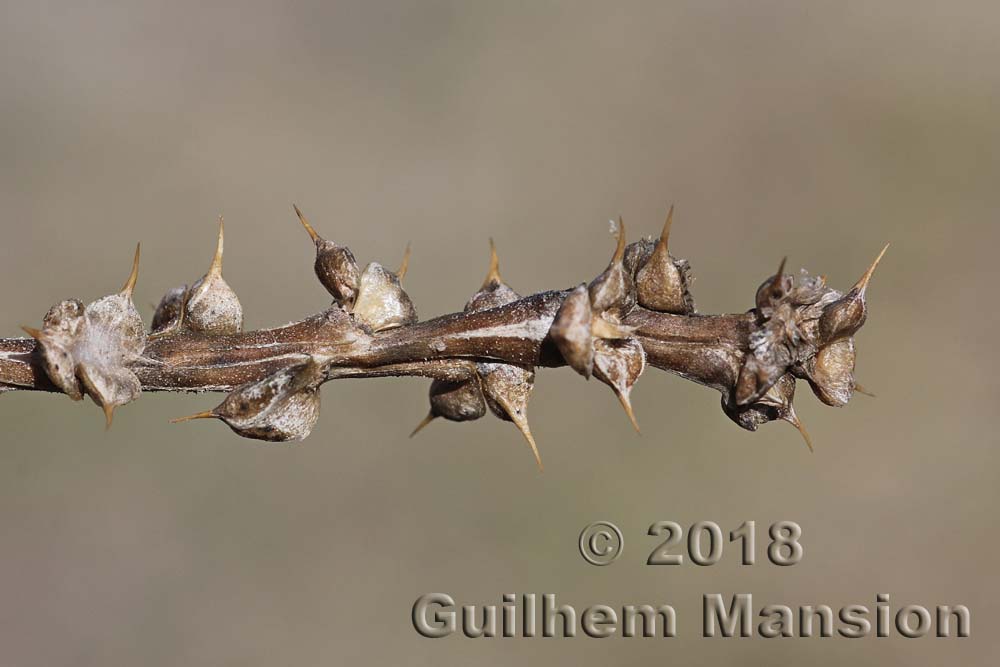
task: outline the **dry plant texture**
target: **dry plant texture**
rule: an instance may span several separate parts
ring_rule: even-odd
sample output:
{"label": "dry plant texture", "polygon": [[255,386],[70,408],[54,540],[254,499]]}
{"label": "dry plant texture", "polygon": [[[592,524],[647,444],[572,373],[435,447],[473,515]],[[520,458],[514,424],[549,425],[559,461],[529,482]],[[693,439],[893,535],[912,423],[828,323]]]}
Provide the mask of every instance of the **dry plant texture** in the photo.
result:
{"label": "dry plant texture", "polygon": [[708,315],[696,313],[688,261],[674,257],[669,244],[672,209],[659,236],[627,244],[623,221],[610,223],[617,242],[609,265],[594,279],[570,289],[520,296],[502,280],[494,246],[487,276],[461,312],[422,321],[402,285],[409,262],[409,247],[395,272],[374,261],[362,269],[350,250],[320,236],[297,207],[295,211],[316,247],[315,273],[334,299],[330,307],[301,321],[273,329],[244,332],[241,302],[223,277],[224,224],[220,218],[216,252],[207,274],[190,285],[173,288],[161,299],[148,332],[131,299],[140,267],[137,247],[130,276],[121,290],[87,305],[72,298],[50,308],[39,328],[24,327],[31,338],[0,339],[0,391],[37,390],[62,393],[77,401],[88,395],[103,410],[109,427],[115,410],[149,391],[228,392],[226,399],[213,409],[174,421],[217,418],[241,436],[270,441],[299,441],[308,436],[320,416],[320,386],[331,379],[406,376],[430,377],[429,412],[413,434],[438,417],[456,422],[482,418],[488,411],[519,428],[541,468],[541,459],[528,425],[527,410],[537,368],[568,366],[586,379],[595,378],[609,387],[638,431],[629,395],[648,365],[719,390],[723,414],[751,432],[769,421],[787,421],[800,430],[811,449],[811,443],[792,406],[797,379],[805,380],[823,404],[843,407],[859,388],[854,378],[854,335],[867,320],[866,289],[885,248],[847,293],[828,287],[823,276],[784,273],[785,261],[756,290],[754,307],[742,314]]}

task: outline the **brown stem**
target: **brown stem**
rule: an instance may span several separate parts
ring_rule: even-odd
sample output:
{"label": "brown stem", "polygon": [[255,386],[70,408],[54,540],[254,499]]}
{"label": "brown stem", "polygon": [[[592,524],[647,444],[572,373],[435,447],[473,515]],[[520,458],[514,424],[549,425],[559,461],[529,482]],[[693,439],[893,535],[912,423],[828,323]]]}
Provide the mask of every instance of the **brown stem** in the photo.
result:
{"label": "brown stem", "polygon": [[[298,323],[275,329],[217,336],[189,332],[151,337],[143,355],[144,359],[131,365],[146,391],[230,391],[237,386],[260,379],[315,354],[329,359],[328,379],[414,375],[455,381],[472,377],[474,361],[497,361],[520,365],[558,367],[566,364],[547,333],[567,292],[544,292],[486,311],[452,314],[371,335],[352,329],[346,336],[344,324],[349,315],[336,307]],[[651,365],[724,392],[732,390],[747,351],[752,315],[685,316],[660,313],[636,307],[623,323],[633,327]],[[57,391],[40,365],[34,339],[0,339],[0,391],[19,390]]]}

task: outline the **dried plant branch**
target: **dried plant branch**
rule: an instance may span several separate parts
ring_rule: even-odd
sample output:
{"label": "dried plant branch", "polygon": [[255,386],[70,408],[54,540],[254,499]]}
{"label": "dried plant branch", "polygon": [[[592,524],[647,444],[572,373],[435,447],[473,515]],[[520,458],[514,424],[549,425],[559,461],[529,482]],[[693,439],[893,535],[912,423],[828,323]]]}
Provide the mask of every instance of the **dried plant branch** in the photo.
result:
{"label": "dried plant branch", "polygon": [[487,409],[517,426],[542,465],[526,416],[536,368],[569,366],[587,379],[593,375],[612,389],[638,431],[629,393],[648,364],[720,391],[724,413],[746,430],[777,419],[794,424],[813,447],[792,406],[796,380],[804,378],[823,403],[842,407],[858,388],[854,379],[854,335],[867,319],[866,290],[884,250],[847,294],[827,287],[824,278],[784,273],[784,264],[756,290],[755,306],[745,314],[697,315],[691,293],[689,264],[668,252],[672,208],[660,237],[626,244],[624,224],[612,223],[618,241],[608,268],[589,284],[521,297],[502,281],[493,241],[488,275],[463,311],[420,322],[402,283],[410,257],[408,247],[400,269],[394,273],[373,261],[362,271],[350,250],[320,237],[296,206],[295,211],[316,247],[315,272],[335,301],[327,310],[278,329],[243,332],[243,307],[223,277],[223,226],[220,218],[218,246],[208,273],[194,284],[169,290],[158,307],[148,334],[132,302],[140,255],[137,249],[132,273],[121,291],[85,306],[75,299],[59,303],[46,314],[41,329],[25,328],[31,339],[0,339],[0,391],[35,390],[65,393],[76,401],[87,395],[104,410],[109,427],[115,409],[150,391],[228,392],[226,400],[216,408],[178,421],[215,417],[241,435],[276,442],[306,438],[319,417],[320,385],[332,379],[395,376],[431,377],[430,411],[414,433],[438,417],[461,422],[485,416]]}

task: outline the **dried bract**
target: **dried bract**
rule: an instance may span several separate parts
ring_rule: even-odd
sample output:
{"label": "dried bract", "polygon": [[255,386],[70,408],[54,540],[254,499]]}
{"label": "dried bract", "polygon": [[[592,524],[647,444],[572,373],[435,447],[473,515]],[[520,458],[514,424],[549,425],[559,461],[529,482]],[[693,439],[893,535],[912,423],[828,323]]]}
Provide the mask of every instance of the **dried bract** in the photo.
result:
{"label": "dried bract", "polygon": [[353,311],[355,318],[376,332],[408,325],[416,322],[418,318],[413,303],[401,285],[401,279],[405,274],[410,252],[408,246],[400,271],[393,273],[376,262],[369,263],[360,277],[358,292]]}
{"label": "dried bract", "polygon": [[875,270],[888,248],[888,243],[852,289],[842,298],[827,306],[819,320],[819,333],[822,340],[826,342],[850,336],[857,332],[865,322],[867,317],[866,292],[869,283]]}
{"label": "dried bract", "polygon": [[777,420],[785,421],[795,426],[802,436],[809,450],[813,450],[811,438],[794,411],[793,404],[795,389],[795,376],[786,373],[755,403],[743,406],[734,405],[727,397],[723,396],[722,405],[724,413],[740,426],[748,431],[756,431],[760,425]]}
{"label": "dried bract", "polygon": [[189,292],[187,284],[169,290],[162,298],[155,310],[151,327],[152,333],[160,333],[172,330],[180,326],[183,316],[185,306]]}
{"label": "dried bract", "polygon": [[293,206],[295,213],[315,244],[316,254],[314,269],[317,277],[338,304],[350,311],[353,307],[358,293],[360,278],[359,268],[354,256],[349,249],[319,236],[297,206]]}
{"label": "dried bract", "polygon": [[410,435],[411,438],[435,419],[440,417],[450,421],[459,422],[477,420],[486,415],[486,404],[478,377],[469,380],[457,382],[438,380],[432,382],[429,392],[429,396],[431,407],[429,413],[417,426]]}
{"label": "dried bract", "polygon": [[687,315],[695,312],[694,300],[690,290],[689,265],[687,261],[673,258],[668,251],[668,243],[673,214],[673,207],[671,207],[661,235],[649,257],[645,260],[635,273],[636,294],[638,303],[644,307],[655,311]]}
{"label": "dried bract", "polygon": [[492,413],[500,419],[514,423],[525,439],[533,454],[540,471],[543,467],[538,449],[529,427],[527,417],[527,405],[534,386],[535,374],[533,369],[507,364],[484,363],[479,365],[481,382],[486,402]]}
{"label": "dried bract", "polygon": [[592,330],[593,313],[587,288],[582,284],[570,292],[563,302],[554,320],[549,332],[559,351],[569,366],[587,379],[592,374],[594,359],[594,346]]}
{"label": "dried bract", "polygon": [[607,269],[590,283],[588,287],[591,307],[596,314],[606,315],[620,322],[636,303],[635,286],[631,276],[626,272],[623,262],[626,244],[625,228],[622,219],[615,223],[611,222],[617,241],[616,249]]}
{"label": "dried bract", "polygon": [[197,419],[215,418],[224,422],[236,433],[243,437],[274,442],[301,441],[308,436],[318,421],[320,410],[320,385],[325,379],[325,360],[311,356],[307,361],[279,370],[260,381],[246,384],[236,389],[218,406],[212,410],[174,420],[175,423]]}
{"label": "dried bract", "polygon": [[236,294],[224,279],[222,273],[224,245],[224,222],[220,216],[217,248],[208,272],[192,286],[185,307],[184,317],[185,327],[193,331],[216,335],[239,333],[243,326],[243,312],[241,304]]}
{"label": "dried bract", "polygon": [[45,371],[51,382],[74,400],[80,400],[85,392],[104,410],[108,427],[112,423],[114,409],[137,398],[141,392],[141,383],[130,365],[140,360],[146,344],[146,335],[142,321],[132,301],[132,297],[137,278],[140,252],[137,246],[131,275],[120,292],[97,300],[85,307],[77,300],[64,301],[50,309],[45,318],[41,330],[25,329],[39,341]]}
{"label": "dried bract", "polygon": [[607,340],[597,339],[595,345],[594,376],[612,388],[636,431],[640,432],[630,400],[631,389],[644,371],[646,364],[646,355],[641,345],[634,339]]}

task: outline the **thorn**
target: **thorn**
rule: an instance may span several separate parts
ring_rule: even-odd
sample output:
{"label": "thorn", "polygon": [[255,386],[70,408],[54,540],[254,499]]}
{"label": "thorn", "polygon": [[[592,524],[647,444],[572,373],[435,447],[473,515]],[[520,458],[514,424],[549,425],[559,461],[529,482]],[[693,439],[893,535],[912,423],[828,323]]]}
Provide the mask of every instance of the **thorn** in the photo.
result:
{"label": "thorn", "polygon": [[223,216],[219,215],[219,230],[216,251],[208,272],[209,275],[222,276],[222,269],[224,249],[224,223]]}
{"label": "thorn", "polygon": [[526,440],[535,458],[539,471],[544,473],[544,467],[541,460],[539,451],[530,430],[527,420],[521,411],[514,409],[507,400],[497,397],[497,401],[505,411]]}
{"label": "thorn", "polygon": [[108,404],[102,404],[102,408],[104,412],[106,419],[106,431],[110,429],[112,425],[115,407],[114,405]]}
{"label": "thorn", "polygon": [[125,284],[120,291],[120,294],[127,296],[131,299],[137,281],[141,250],[141,244],[137,244],[134,256],[131,272]]}
{"label": "thorn", "polygon": [[172,424],[181,423],[193,420],[202,419],[217,418],[217,415],[212,411],[206,411],[179,418],[171,419],[170,422]]}
{"label": "thorn", "polygon": [[877,396],[873,393],[860,384],[855,382],[855,391],[864,395],[874,398]]}
{"label": "thorn", "polygon": [[293,208],[301,223],[310,236],[314,243],[319,243],[322,239],[310,224],[304,215],[297,206],[298,205],[293,204]]}
{"label": "thorn", "polygon": [[787,415],[781,419],[793,425],[801,434],[810,452],[814,454],[814,449],[810,435],[796,415],[793,408],[789,406]]}
{"label": "thorn", "polygon": [[433,421],[437,417],[433,413],[429,413],[414,429],[411,433],[409,437],[412,438],[425,427]]}
{"label": "thorn", "polygon": [[671,204],[667,217],[660,236],[659,242],[664,248],[666,251],[668,244],[670,231],[671,229],[674,210],[674,205]]}
{"label": "thorn", "polygon": [[641,431],[636,419],[629,397],[626,393],[619,391],[619,388],[612,387],[627,415],[633,427],[637,433],[641,435]]}
{"label": "thorn", "polygon": [[41,340],[43,333],[41,330],[34,328],[26,326],[21,326],[22,330],[26,333],[33,338],[37,340]]}
{"label": "thorn", "polygon": [[482,285],[482,289],[492,284],[499,284],[503,282],[499,271],[499,261],[498,256],[493,238],[490,238],[490,264],[489,271]]}
{"label": "thorn", "polygon": [[619,216],[616,233],[617,233],[617,243],[615,252],[611,261],[611,264],[621,264],[623,260],[626,243],[626,236],[625,229],[622,217]]}
{"label": "thorn", "polygon": [[411,255],[411,244],[408,241],[400,267],[396,273],[398,279],[401,283],[407,273]]}
{"label": "thorn", "polygon": [[870,266],[852,289],[852,291],[856,291],[863,295],[876,268],[886,252],[889,246],[888,242]]}
{"label": "thorn", "polygon": [[782,281],[787,260],[787,256],[781,260],[779,265],[778,270],[772,283],[772,290],[776,290],[780,289]]}

